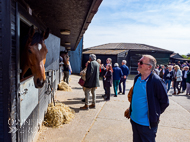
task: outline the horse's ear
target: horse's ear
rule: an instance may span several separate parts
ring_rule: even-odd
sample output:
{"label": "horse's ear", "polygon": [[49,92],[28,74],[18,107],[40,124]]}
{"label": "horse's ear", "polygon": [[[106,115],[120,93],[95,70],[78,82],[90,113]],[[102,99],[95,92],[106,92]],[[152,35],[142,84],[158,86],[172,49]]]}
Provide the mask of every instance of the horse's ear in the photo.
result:
{"label": "horse's ear", "polygon": [[47,28],[45,33],[44,31],[43,34],[43,38],[44,40],[48,38],[49,34],[49,28]]}
{"label": "horse's ear", "polygon": [[35,32],[33,24],[29,29],[28,35],[30,36],[28,37],[33,37],[33,36]]}

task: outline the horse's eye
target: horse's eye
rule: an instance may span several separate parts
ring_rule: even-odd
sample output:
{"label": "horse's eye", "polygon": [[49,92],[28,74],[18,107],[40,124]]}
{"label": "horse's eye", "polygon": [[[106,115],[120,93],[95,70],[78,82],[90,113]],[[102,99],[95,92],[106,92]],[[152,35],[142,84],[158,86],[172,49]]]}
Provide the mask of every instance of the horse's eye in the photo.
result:
{"label": "horse's eye", "polygon": [[30,53],[32,53],[30,49],[27,51]]}

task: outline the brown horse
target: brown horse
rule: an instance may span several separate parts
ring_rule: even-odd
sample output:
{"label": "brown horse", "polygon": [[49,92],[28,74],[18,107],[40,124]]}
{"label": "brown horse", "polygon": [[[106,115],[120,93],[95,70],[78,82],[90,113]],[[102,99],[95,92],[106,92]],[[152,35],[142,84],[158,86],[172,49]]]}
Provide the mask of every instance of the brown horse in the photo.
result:
{"label": "brown horse", "polygon": [[48,38],[49,34],[49,29],[46,30],[46,32],[41,32],[43,33],[36,32],[36,34],[33,26],[31,26],[28,33],[28,37],[26,41],[24,49],[21,52],[21,59],[20,61],[22,73],[21,74],[21,79],[22,79],[29,68],[31,69],[32,74],[34,77],[34,83],[36,88],[42,88],[46,79],[45,71],[45,67],[44,67],[46,60],[46,55],[48,51],[44,42],[44,40]]}

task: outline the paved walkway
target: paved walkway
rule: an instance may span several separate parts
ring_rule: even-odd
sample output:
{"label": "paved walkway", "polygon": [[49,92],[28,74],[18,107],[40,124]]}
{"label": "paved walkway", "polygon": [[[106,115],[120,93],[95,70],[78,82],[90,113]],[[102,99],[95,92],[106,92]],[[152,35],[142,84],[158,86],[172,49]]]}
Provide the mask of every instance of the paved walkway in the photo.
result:
{"label": "paved walkway", "polygon": [[[131,126],[130,121],[123,116],[124,112],[129,105],[127,98],[127,94],[129,90],[133,83],[133,77],[135,76],[130,76],[127,81],[127,85],[126,90],[127,90],[126,95],[118,95],[118,97],[113,97],[113,87],[111,93],[112,91],[111,101],[107,102],[103,101],[102,96],[104,92],[102,86],[102,81],[100,87],[96,90],[97,96],[97,100],[96,109],[91,109],[88,111],[83,111],[78,109],[85,104],[81,100],[84,96],[83,90],[78,84],[79,76],[71,75],[71,80],[70,84],[72,87],[72,92],[57,91],[55,99],[61,101],[75,110],[76,114],[75,118],[70,124],[66,124],[58,128],[47,128],[42,131],[39,135],[38,142],[132,142],[132,130]],[[181,106],[179,102],[175,101],[176,97],[181,97],[179,96],[172,96],[170,100],[170,105],[161,117],[159,126],[157,136],[156,138],[157,142],[190,142],[190,113],[186,110],[190,108],[190,101],[186,96],[185,98],[181,95],[183,98],[182,100],[186,102],[186,106]]]}

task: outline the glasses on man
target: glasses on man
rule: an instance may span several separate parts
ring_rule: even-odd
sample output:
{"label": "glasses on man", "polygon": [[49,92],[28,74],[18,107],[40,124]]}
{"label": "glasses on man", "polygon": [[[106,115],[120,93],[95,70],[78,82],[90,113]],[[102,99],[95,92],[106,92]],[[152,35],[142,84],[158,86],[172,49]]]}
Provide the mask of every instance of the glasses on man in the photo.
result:
{"label": "glasses on man", "polygon": [[144,62],[140,60],[138,61],[140,65],[144,65],[142,64],[148,65],[152,65],[147,63],[142,63]]}

